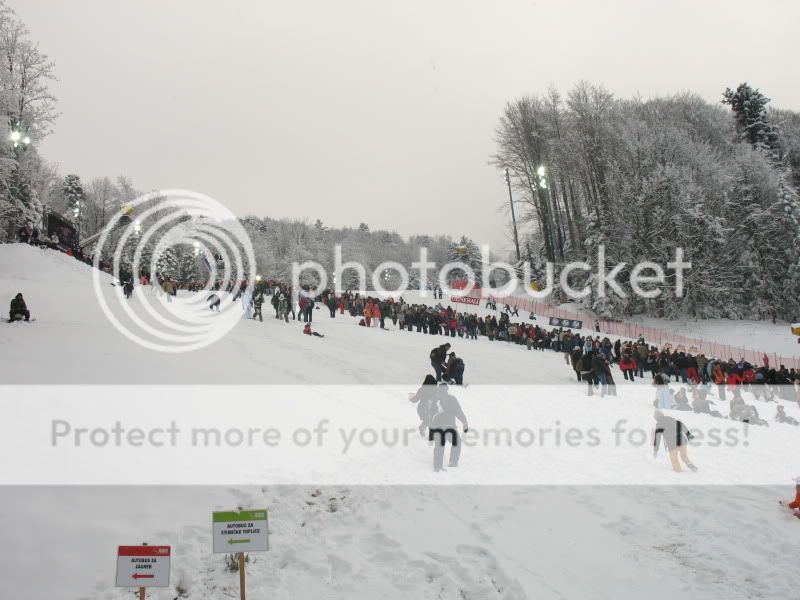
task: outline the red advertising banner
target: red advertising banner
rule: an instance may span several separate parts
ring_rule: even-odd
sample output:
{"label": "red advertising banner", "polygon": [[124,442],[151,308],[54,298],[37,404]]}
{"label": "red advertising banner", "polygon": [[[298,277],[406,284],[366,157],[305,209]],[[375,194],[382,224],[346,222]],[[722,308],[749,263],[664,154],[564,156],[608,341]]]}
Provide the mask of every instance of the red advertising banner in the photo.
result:
{"label": "red advertising banner", "polygon": [[118,556],[170,556],[171,552],[171,546],[118,546]]}
{"label": "red advertising banner", "polygon": [[480,305],[480,298],[476,297],[466,296],[456,296],[454,295],[450,297],[451,301],[455,303],[462,303],[472,305]]}

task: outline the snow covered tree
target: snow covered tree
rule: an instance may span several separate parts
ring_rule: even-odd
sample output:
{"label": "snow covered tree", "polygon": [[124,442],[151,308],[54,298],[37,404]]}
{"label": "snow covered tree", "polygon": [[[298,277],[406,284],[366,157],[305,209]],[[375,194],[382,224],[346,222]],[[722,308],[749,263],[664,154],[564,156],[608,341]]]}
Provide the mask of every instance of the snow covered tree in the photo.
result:
{"label": "snow covered tree", "polygon": [[62,189],[62,194],[68,208],[71,212],[72,216],[80,228],[82,220],[85,201],[85,194],[79,176],[74,174],[69,174],[65,177]]}
{"label": "snow covered tree", "polygon": [[[476,243],[465,236],[462,236],[460,241],[450,244],[447,251],[447,260],[451,263],[463,263],[471,268],[475,277],[475,282],[478,286],[482,285],[482,276],[483,258],[480,249]],[[467,272],[459,269],[455,269],[450,272],[448,279],[450,284],[457,279],[467,279]]]}
{"label": "snow covered tree", "polygon": [[723,94],[722,103],[730,106],[734,114],[737,130],[742,141],[748,143],[756,149],[763,150],[777,157],[779,149],[778,131],[776,127],[770,123],[767,113],[767,104],[771,101],[757,89],[753,88],[745,82],[739,85],[735,91],[727,88]]}
{"label": "snow covered tree", "polygon": [[156,261],[157,273],[163,278],[179,279],[181,273],[180,262],[178,254],[174,246],[170,246],[161,248],[157,247],[155,251],[157,257]]}

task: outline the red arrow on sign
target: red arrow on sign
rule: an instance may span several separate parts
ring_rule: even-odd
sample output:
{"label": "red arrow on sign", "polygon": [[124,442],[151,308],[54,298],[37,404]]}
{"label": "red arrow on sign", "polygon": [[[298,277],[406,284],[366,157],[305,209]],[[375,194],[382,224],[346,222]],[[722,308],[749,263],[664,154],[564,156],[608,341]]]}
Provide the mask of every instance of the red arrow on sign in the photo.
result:
{"label": "red arrow on sign", "polygon": [[136,580],[141,579],[146,579],[144,578],[150,579],[154,578],[154,574],[143,574],[133,573],[132,578]]}

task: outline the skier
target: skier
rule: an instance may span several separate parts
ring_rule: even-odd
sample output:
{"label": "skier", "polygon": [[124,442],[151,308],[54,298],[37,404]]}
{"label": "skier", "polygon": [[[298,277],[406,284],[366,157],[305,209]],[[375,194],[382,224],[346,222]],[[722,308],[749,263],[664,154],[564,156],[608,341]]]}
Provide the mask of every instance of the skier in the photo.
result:
{"label": "skier", "polygon": [[687,448],[688,443],[693,437],[688,427],[683,423],[671,417],[666,416],[659,410],[654,411],[654,418],[656,421],[656,428],[654,436],[654,458],[656,458],[662,438],[668,451],[672,467],[675,472],[682,472],[678,459],[678,456],[691,471],[697,471],[697,467],[691,463],[688,457]]}
{"label": "skier", "polygon": [[461,440],[456,428],[456,418],[462,423],[464,433],[468,432],[468,424],[467,419],[457,399],[448,393],[447,385],[443,384],[437,388],[433,402],[434,414],[431,419],[431,424],[429,432],[429,441],[434,441],[434,472],[444,471],[443,464],[444,450],[448,435],[450,436],[451,448],[448,466],[454,468],[458,466],[461,449]]}
{"label": "skier", "polygon": [[10,303],[9,320],[10,322],[22,320],[29,322],[30,320],[30,314],[23,297],[22,293],[18,293]]}
{"label": "skier", "polygon": [[444,364],[447,358],[448,351],[451,347],[449,343],[446,343],[433,349],[430,353],[431,364],[435,370],[437,382],[441,382],[444,369]]}

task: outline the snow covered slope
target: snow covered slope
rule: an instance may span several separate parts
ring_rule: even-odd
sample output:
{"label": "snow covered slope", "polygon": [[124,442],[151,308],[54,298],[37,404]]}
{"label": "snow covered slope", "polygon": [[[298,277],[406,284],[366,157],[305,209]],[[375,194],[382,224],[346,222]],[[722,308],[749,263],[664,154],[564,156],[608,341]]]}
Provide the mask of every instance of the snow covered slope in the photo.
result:
{"label": "snow covered slope", "polygon": [[[10,515],[2,536],[10,551],[0,565],[4,598],[126,599],[132,592],[113,588],[114,555],[117,544],[173,544],[172,587],[147,594],[155,600],[173,600],[181,589],[193,600],[237,597],[238,575],[225,571],[223,556],[210,554],[210,511],[217,509],[267,506],[270,510],[271,551],[252,555],[248,573],[250,598],[428,598],[435,599],[608,598],[793,598],[800,587],[795,555],[800,524],[776,500],[791,497],[798,447],[797,429],[773,423],[769,428],[750,428],[746,445],[691,448],[701,473],[673,474],[663,454],[655,462],[647,445],[571,449],[549,444],[527,448],[465,447],[460,467],[434,476],[430,471],[430,449],[418,436],[404,449],[321,454],[289,448],[234,455],[227,450],[194,457],[194,463],[171,463],[166,455],[107,450],[101,457],[120,474],[148,467],[159,473],[174,469],[174,480],[194,483],[205,469],[228,469],[212,486],[25,486],[0,488],[0,512]],[[37,408],[63,408],[61,418],[85,419],[93,426],[107,417],[132,419],[136,408],[121,401],[124,387],[88,401],[75,386],[15,387],[7,384],[61,383],[288,384],[327,394],[324,384],[363,384],[372,401],[328,395],[344,424],[417,427],[413,404],[377,385],[392,383],[412,392],[428,369],[428,352],[441,338],[397,331],[365,330],[348,317],[330,320],[324,310],[314,314],[324,340],[302,336],[300,324],[242,322],[226,338],[205,350],[181,355],[156,354],[136,346],[112,327],[96,305],[89,268],[64,255],[23,246],[0,246],[0,301],[23,291],[37,322],[0,326],[0,357],[3,475],[27,473],[37,483],[55,482],[53,471],[86,483],[92,475],[94,455],[33,453],[47,431],[18,435],[35,422]],[[468,389],[457,392],[475,432],[502,426],[594,425],[605,430],[619,418],[643,427],[652,422],[649,385],[618,380],[618,398],[588,398],[559,355],[483,340],[469,342],[456,338],[454,348],[467,364]],[[276,398],[272,387],[213,386],[218,410],[237,415],[239,406],[258,405],[282,427],[325,412],[316,404]],[[171,418],[178,410],[186,421],[203,418],[210,401],[186,396],[187,386],[173,386],[168,396],[151,386],[134,388],[149,419]],[[694,429],[739,425],[692,414],[679,415]],[[551,394],[531,393],[517,384],[562,384]],[[483,384],[515,384],[516,392],[489,387],[495,397],[481,397]],[[775,405],[758,405],[769,418]]]}

